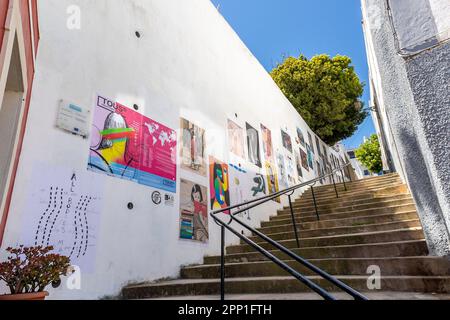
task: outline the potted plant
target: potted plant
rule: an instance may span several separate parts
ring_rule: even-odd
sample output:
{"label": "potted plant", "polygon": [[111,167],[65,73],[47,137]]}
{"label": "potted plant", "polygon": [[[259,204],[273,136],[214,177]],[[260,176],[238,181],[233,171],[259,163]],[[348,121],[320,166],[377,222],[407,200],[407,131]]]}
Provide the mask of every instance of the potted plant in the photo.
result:
{"label": "potted plant", "polygon": [[46,247],[39,246],[35,247],[29,247],[21,246],[18,248],[8,248],[7,251],[10,255],[7,261],[0,264],[0,280],[5,282],[11,293],[8,295],[0,295],[0,300],[44,300],[48,294],[44,289],[51,284],[58,284],[61,282],[60,277],[67,274],[70,264],[70,258],[60,255],[51,253],[54,248],[50,246]]}

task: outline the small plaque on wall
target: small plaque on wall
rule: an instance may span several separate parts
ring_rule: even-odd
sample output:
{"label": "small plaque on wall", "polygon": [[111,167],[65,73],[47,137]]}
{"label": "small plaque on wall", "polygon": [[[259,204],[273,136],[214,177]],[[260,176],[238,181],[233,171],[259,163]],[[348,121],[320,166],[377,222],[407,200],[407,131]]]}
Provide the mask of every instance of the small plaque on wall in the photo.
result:
{"label": "small plaque on wall", "polygon": [[89,136],[89,127],[90,111],[86,109],[74,104],[64,100],[61,100],[58,112],[56,126],[61,129],[76,135],[86,138]]}

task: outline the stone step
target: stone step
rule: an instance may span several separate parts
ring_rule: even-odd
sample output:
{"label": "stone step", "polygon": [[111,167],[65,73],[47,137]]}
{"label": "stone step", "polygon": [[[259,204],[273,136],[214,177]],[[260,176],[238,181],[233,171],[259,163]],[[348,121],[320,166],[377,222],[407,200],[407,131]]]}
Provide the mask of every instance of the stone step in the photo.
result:
{"label": "stone step", "polygon": [[[394,179],[389,179],[391,180],[373,182],[369,184],[363,184],[347,183],[346,186],[341,184],[336,186],[339,194],[341,193],[350,194],[353,192],[358,192],[363,190],[367,190],[385,187],[394,184],[402,184],[403,182],[398,178]],[[328,188],[318,187],[314,187],[314,192],[316,196],[321,196],[329,194],[330,195],[335,195],[335,189],[332,184],[325,186]],[[312,190],[308,188],[302,195],[312,196]],[[347,190],[344,189],[347,188]]]}
{"label": "stone step", "polygon": [[[301,230],[307,230],[331,228],[351,226],[362,226],[370,224],[393,222],[399,222],[407,220],[414,220],[418,217],[416,212],[406,212],[408,213],[387,214],[352,217],[335,220],[327,220],[307,222],[303,222],[297,221],[297,228]],[[292,220],[288,224],[262,228],[258,228],[258,231],[268,234],[288,232],[292,231]]]}
{"label": "stone step", "polygon": [[[397,179],[401,180],[400,176],[397,174],[393,175],[380,177],[370,178],[352,181],[346,181],[346,185],[349,186],[361,186],[370,185],[371,183],[384,182],[389,181],[393,179]],[[329,190],[334,189],[334,186],[331,184],[320,186],[314,188],[320,191],[323,190]],[[339,187],[344,187],[344,184],[340,182],[335,184]]]}
{"label": "stone step", "polygon": [[[337,198],[335,194],[326,195],[322,196],[316,195],[316,203],[337,203],[351,199],[354,200],[366,199],[373,198],[377,196],[377,194],[383,194],[387,195],[394,194],[403,194],[407,193],[405,184],[397,184],[371,189],[363,189],[358,191],[345,193],[341,192]],[[295,204],[303,205],[313,203],[313,197],[308,195],[302,195],[299,199],[295,200]]]}
{"label": "stone step", "polygon": [[[360,209],[369,208],[373,206],[393,205],[407,203],[415,203],[411,196],[407,196],[399,197],[390,197],[386,199],[375,198],[360,200],[362,201],[352,201],[344,202],[339,205],[331,204],[333,205],[327,204],[317,205],[317,209],[322,212],[326,211],[333,212],[333,210],[347,210],[351,208],[356,209]],[[293,205],[293,209],[297,211],[304,212],[315,212],[315,208],[313,204],[308,206]],[[290,214],[290,207],[288,206],[278,211],[278,215],[286,214]]]}
{"label": "stone step", "polygon": [[[216,295],[220,293],[220,279],[183,279],[153,284],[149,284],[131,285],[124,288],[122,292],[123,297],[127,299],[142,299],[158,297],[179,296]],[[311,292],[311,290],[295,278],[287,276],[279,276],[275,277],[261,277],[235,278],[227,279],[226,284],[226,294],[232,294],[277,293]],[[386,276],[381,278],[381,289],[388,291],[405,291],[427,293],[446,293],[450,291],[450,276]],[[344,275],[337,278],[356,290],[363,291],[368,290],[368,280],[367,276],[346,276]],[[338,291],[335,287],[327,281],[317,276],[310,276],[309,279],[315,282],[320,286],[331,292]]]}
{"label": "stone step", "polygon": [[[394,222],[371,224],[359,226],[328,228],[308,230],[302,230],[297,227],[299,238],[306,238],[339,235],[362,233],[366,232],[385,231],[402,229],[409,228],[419,228],[422,226],[418,218],[414,220],[410,220]],[[291,240],[295,239],[294,227],[291,224],[291,231],[278,233],[264,234],[276,241],[287,240]],[[260,243],[265,241],[255,236],[250,238],[253,242]],[[243,239],[240,244],[244,244]]]}
{"label": "stone step", "polygon": [[[450,275],[450,261],[443,258],[422,256],[420,257],[400,257],[378,258],[351,258],[317,259],[309,260],[310,263],[332,275],[367,275],[369,266],[376,266],[380,268],[382,276],[404,275],[413,276],[423,275],[432,276],[441,276]],[[261,261],[257,262],[237,263],[226,264],[225,270],[226,278],[257,277],[285,276],[289,275],[286,271],[271,261]],[[186,279],[211,279],[220,277],[220,264],[208,265],[193,266],[182,268],[181,273],[181,278]],[[283,261],[297,271],[304,275],[315,275],[312,271],[293,260]]]}
{"label": "stone step", "polygon": [[[326,220],[333,215],[349,213],[353,213],[358,216],[361,212],[364,215],[391,213],[403,212],[416,210],[415,203],[408,203],[406,204],[396,205],[380,206],[373,208],[367,208],[350,210],[352,209],[350,208],[347,210],[332,211],[330,212],[322,211],[318,211],[320,219]],[[294,211],[294,215],[296,219],[306,218],[311,217],[317,218],[316,212],[306,212]],[[289,211],[289,214],[278,215],[270,218],[270,221],[279,221],[292,219],[292,216]]]}
{"label": "stone step", "polygon": [[[341,235],[335,236],[306,238],[300,239],[300,248],[312,247],[335,246],[342,245],[363,244],[389,242],[397,241],[420,240],[424,239],[422,228],[409,228],[407,229],[402,229],[390,231],[373,232],[354,234]],[[229,246],[226,250],[227,254],[231,254],[249,252],[254,252],[256,249],[248,245],[235,245],[233,246]],[[284,240],[279,242],[279,244],[289,249],[298,247],[295,240]],[[263,243],[259,245],[265,249],[272,250],[273,246],[267,243]]]}
{"label": "stone step", "polygon": [[[425,240],[414,240],[410,241],[398,241],[382,243],[347,245],[331,246],[302,248],[300,249],[296,248],[290,249],[296,254],[306,259],[345,258],[361,258],[392,257],[421,256],[428,254],[428,248]],[[246,253],[230,254],[225,256],[226,263],[246,262],[266,260],[268,258],[257,252],[244,252]],[[204,264],[216,264],[220,263],[220,256],[208,256],[204,258]],[[289,260],[288,256],[278,250],[271,250],[270,252],[280,259]]]}
{"label": "stone step", "polygon": [[[389,209],[375,210],[369,210],[351,211],[340,213],[320,214],[320,221],[338,220],[340,219],[351,218],[364,217],[374,215],[387,214],[404,213],[413,212],[417,213],[415,210],[415,206],[400,206],[396,207],[390,207]],[[292,224],[292,220],[287,217],[283,219],[273,217],[270,221],[266,221],[261,223],[261,228],[291,224]],[[317,221],[317,217],[314,215],[305,216],[299,215],[295,215],[297,223],[312,222]]]}

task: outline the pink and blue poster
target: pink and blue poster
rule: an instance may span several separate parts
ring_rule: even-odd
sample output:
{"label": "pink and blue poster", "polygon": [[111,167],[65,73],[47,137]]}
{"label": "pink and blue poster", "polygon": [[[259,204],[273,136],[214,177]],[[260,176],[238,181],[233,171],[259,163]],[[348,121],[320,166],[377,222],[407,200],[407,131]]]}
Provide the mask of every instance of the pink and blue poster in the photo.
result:
{"label": "pink and blue poster", "polygon": [[140,184],[174,193],[176,192],[176,177],[177,171],[176,160],[177,136],[175,131],[123,105],[98,95],[93,124],[88,168],[89,170],[132,181]]}

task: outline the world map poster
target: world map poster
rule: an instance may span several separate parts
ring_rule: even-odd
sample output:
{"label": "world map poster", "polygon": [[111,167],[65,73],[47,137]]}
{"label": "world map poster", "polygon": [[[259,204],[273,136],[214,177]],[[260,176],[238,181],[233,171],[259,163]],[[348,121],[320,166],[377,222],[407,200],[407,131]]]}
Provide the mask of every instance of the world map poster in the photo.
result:
{"label": "world map poster", "polygon": [[175,131],[119,103],[98,95],[93,123],[88,170],[98,172],[119,178],[133,181],[140,184],[174,193],[176,192],[176,180],[177,168],[176,164],[177,136]]}

